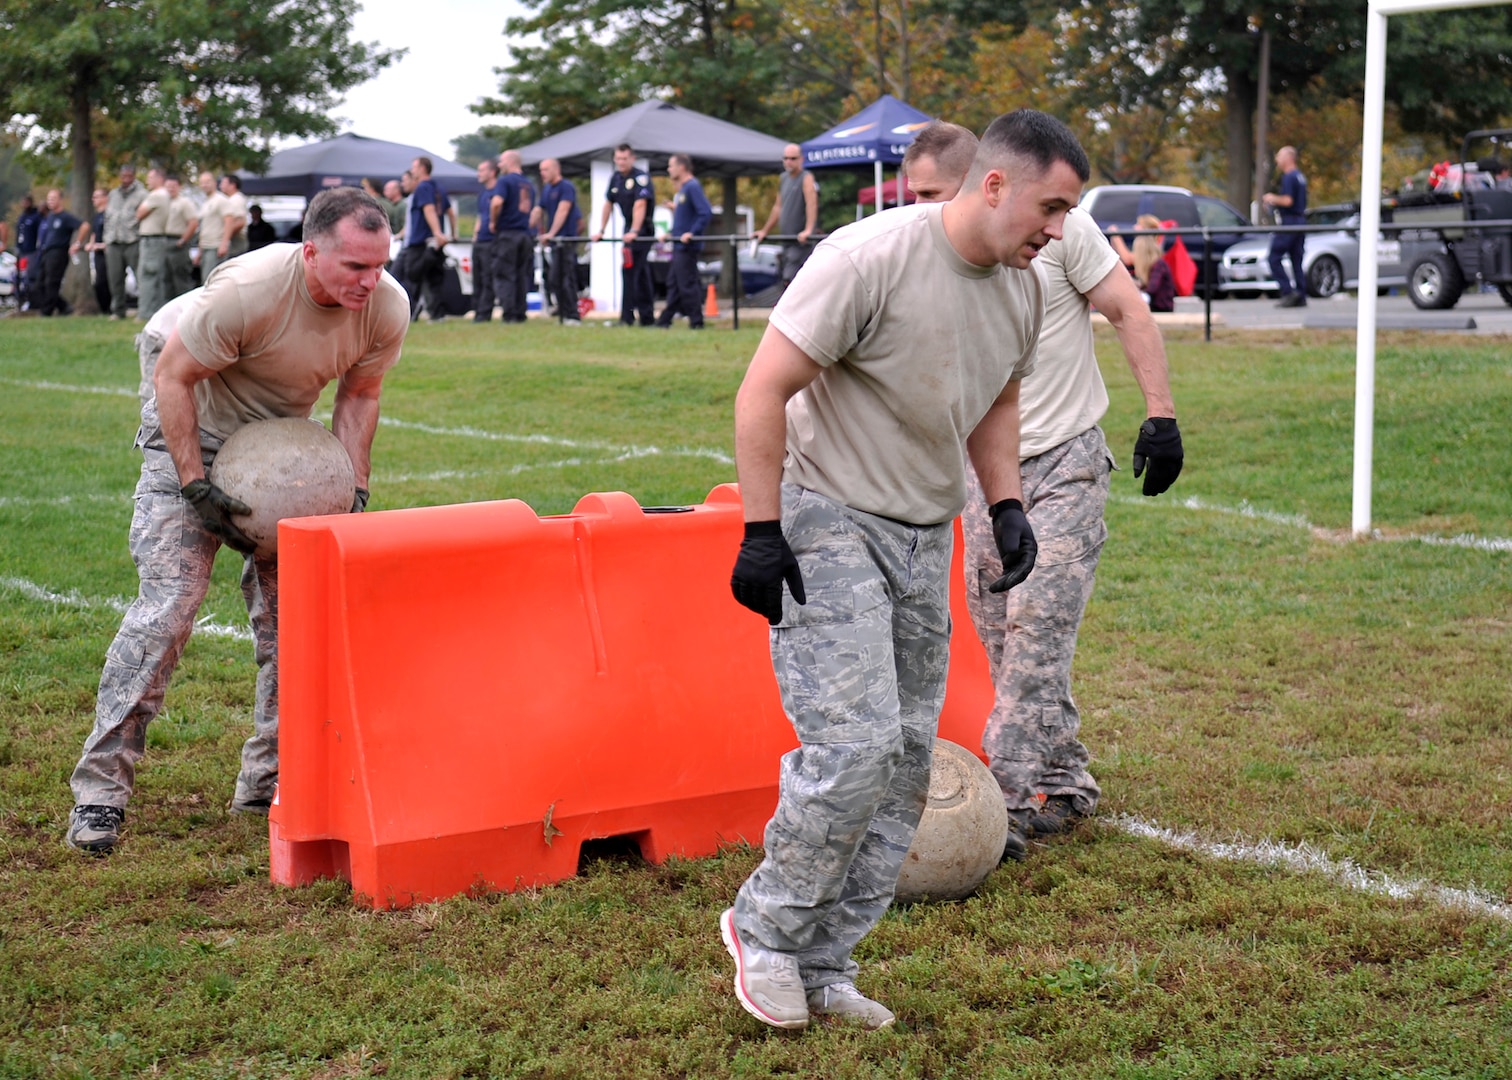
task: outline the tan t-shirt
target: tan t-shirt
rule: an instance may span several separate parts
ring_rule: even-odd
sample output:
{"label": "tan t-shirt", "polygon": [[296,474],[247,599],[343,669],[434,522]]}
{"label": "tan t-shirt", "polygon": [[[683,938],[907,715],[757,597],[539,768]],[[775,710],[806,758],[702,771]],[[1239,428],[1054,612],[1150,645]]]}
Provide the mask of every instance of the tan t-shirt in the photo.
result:
{"label": "tan t-shirt", "polygon": [[182,237],[191,222],[197,220],[198,210],[194,203],[187,196],[182,195],[170,201],[167,219],[167,234],[175,240]]}
{"label": "tan t-shirt", "polygon": [[187,295],[176,320],[180,339],[196,360],[218,373],[196,384],[195,398],[200,428],[223,438],[248,422],[281,417],[308,417],[325,386],[354,368],[371,375],[385,372],[397,362],[409,321],[409,301],[403,287],[387,273],[362,311],[316,305],[305,283],[301,245],[271,245],[219,265],[206,286]]}
{"label": "tan t-shirt", "polygon": [[1033,270],[974,266],[955,252],[944,232],[941,204],[893,209],[839,230],[816,248],[774,309],[770,322],[825,370],[789,402],[784,479],[863,511],[920,525],[949,521],[961,511],[967,496],[964,441],[1010,381],[1032,372],[1044,309],[1043,282]]}
{"label": "tan t-shirt", "polygon": [[245,240],[245,229],[249,214],[249,203],[245,196],[239,191],[231,195],[225,196],[226,203],[223,213],[239,219],[239,224],[232,239],[233,244]]}
{"label": "tan t-shirt", "polygon": [[1078,207],[1067,213],[1061,239],[1047,243],[1035,260],[1046,280],[1046,314],[1039,341],[1039,362],[1033,374],[1020,387],[1020,460],[1040,455],[1095,426],[1107,410],[1109,398],[1096,361],[1089,303],[1084,294],[1096,287],[1115,267],[1122,271],[1120,260],[1090,214]]}
{"label": "tan t-shirt", "polygon": [[161,187],[150,192],[141,204],[150,209],[149,213],[140,219],[139,235],[144,237],[151,236],[161,236],[166,234],[169,214],[170,196],[165,188]]}
{"label": "tan t-shirt", "polygon": [[201,247],[216,248],[225,234],[224,215],[228,213],[226,196],[217,190],[206,198],[200,209],[200,219],[199,238]]}

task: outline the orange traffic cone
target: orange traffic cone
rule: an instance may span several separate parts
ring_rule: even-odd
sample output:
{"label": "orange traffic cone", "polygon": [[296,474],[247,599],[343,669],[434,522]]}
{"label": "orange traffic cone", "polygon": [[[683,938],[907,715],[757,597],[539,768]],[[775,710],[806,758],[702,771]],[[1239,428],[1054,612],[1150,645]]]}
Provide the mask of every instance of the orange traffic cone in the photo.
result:
{"label": "orange traffic cone", "polygon": [[704,308],[704,315],[708,318],[716,318],[719,314],[717,299],[716,286],[712,283],[707,286],[706,298]]}

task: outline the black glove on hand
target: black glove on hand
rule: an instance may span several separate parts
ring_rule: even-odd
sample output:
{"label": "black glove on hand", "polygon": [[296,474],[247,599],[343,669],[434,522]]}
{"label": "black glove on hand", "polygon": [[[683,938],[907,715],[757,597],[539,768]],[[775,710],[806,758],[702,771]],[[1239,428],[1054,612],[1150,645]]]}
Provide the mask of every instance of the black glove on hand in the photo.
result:
{"label": "black glove on hand", "polygon": [[363,513],[370,498],[370,492],[366,489],[358,487],[355,491],[354,501],[350,513]]}
{"label": "black glove on hand", "polygon": [[1015,499],[1007,499],[994,504],[988,509],[992,521],[994,538],[1005,571],[1001,577],[989,585],[989,592],[996,593],[1006,592],[1026,579],[1035,564],[1037,553],[1037,543],[1021,502]]}
{"label": "black glove on hand", "polygon": [[257,543],[230,520],[230,514],[251,514],[251,508],[241,501],[230,496],[214,485],[208,479],[200,478],[182,487],[181,494],[197,511],[206,529],[233,548],[245,554],[253,553]]}
{"label": "black glove on hand", "polygon": [[1167,490],[1177,479],[1182,469],[1183,453],[1181,437],[1176,418],[1147,418],[1141,425],[1133,456],[1133,476],[1139,478],[1148,465],[1148,472],[1144,479],[1143,492],[1144,496],[1157,496]]}
{"label": "black glove on hand", "polygon": [[806,603],[806,596],[797,560],[782,534],[780,521],[746,522],[744,537],[731,580],[732,593],[739,603],[766,617],[771,625],[777,625],[782,619],[782,583],[786,581],[795,601],[801,605]]}

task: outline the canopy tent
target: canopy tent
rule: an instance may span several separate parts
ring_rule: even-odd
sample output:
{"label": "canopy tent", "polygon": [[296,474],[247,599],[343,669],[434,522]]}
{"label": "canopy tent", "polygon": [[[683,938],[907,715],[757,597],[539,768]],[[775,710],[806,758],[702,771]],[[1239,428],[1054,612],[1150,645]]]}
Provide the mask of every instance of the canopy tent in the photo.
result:
{"label": "canopy tent", "polygon": [[[897,177],[882,184],[882,202],[884,206],[899,206],[898,197],[899,186],[902,187],[905,203],[912,203],[916,201],[916,196],[909,186],[904,182],[902,177]],[[858,215],[862,206],[876,201],[876,187],[872,186],[860,189],[857,193]]]}
{"label": "canopy tent", "polygon": [[432,178],[444,191],[451,193],[477,193],[481,188],[474,170],[416,147],[347,133],[331,139],[296,147],[272,154],[266,174],[242,176],[242,191],[249,195],[302,195],[309,199],[324,189],[344,185],[359,186],[363,177],[371,177],[381,182],[398,178],[418,156],[430,157],[434,166]]}
{"label": "canopy tent", "polygon": [[877,210],[883,209],[882,172],[884,164],[898,165],[917,132],[928,124],[932,118],[890,95],[884,95],[860,112],[836,125],[821,135],[801,144],[805,168],[812,169],[872,165],[874,173],[873,196]]}
{"label": "canopy tent", "polygon": [[612,163],[614,148],[622,143],[633,147],[644,168],[663,171],[671,154],[681,152],[692,157],[697,175],[731,177],[770,175],[780,170],[784,141],[668,102],[652,99],[517,149],[526,167],[531,167],[548,158],[557,159],[566,177],[591,175],[593,162]]}

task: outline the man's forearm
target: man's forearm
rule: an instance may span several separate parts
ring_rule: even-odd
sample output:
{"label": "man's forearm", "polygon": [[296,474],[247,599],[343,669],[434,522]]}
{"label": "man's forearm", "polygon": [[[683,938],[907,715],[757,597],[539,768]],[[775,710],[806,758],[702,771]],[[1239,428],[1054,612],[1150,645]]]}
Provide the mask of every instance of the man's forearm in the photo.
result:
{"label": "man's forearm", "polygon": [[332,430],[347,452],[352,461],[357,487],[368,490],[370,475],[370,452],[379,417],[379,400],[376,396],[347,393],[338,389],[333,412]]}
{"label": "man's forearm", "polygon": [[736,400],[735,425],[736,467],[746,521],[763,521],[781,519],[780,487],[786,443],[786,400],[770,390],[742,388]]}
{"label": "man's forearm", "polygon": [[1013,400],[996,402],[967,439],[967,451],[989,507],[1005,499],[1023,500],[1019,453],[1020,437],[1020,418],[1016,394]]}
{"label": "man's forearm", "polygon": [[154,385],[162,435],[177,470],[181,487],[205,476],[200,447],[197,411],[192,388],[180,383],[155,376]]}
{"label": "man's forearm", "polygon": [[1131,313],[1114,325],[1131,370],[1145,400],[1147,417],[1175,417],[1175,409],[1169,383],[1168,370],[1162,335],[1153,317],[1147,311]]}

